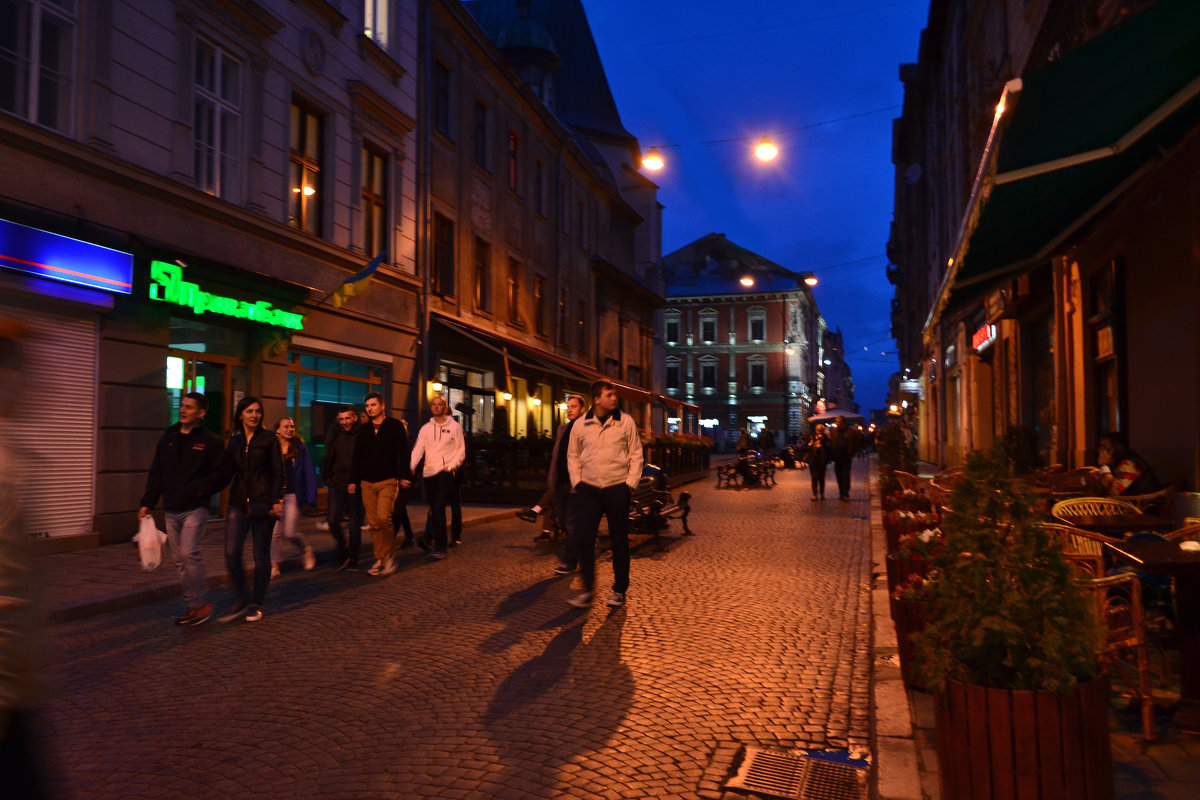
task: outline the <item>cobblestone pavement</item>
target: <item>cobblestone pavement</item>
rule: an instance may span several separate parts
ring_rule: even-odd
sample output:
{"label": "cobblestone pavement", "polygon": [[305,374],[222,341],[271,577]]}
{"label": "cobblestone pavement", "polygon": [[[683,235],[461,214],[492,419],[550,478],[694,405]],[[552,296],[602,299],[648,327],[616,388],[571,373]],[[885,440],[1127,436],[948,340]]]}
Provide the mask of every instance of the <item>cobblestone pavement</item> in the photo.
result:
{"label": "cobblestone pavement", "polygon": [[[628,605],[613,612],[601,603],[584,612],[567,607],[571,578],[553,576],[551,547],[533,541],[533,527],[513,519],[473,530],[469,541],[440,563],[406,550],[398,574],[383,579],[331,571],[288,574],[272,584],[263,622],[176,628],[177,599],[52,626],[48,635],[49,687],[39,720],[49,734],[48,755],[65,797],[98,798],[716,798],[742,746],[865,748],[868,740],[870,624],[866,463],[857,464],[852,502],[809,500],[807,472],[781,472],[773,490],[716,490],[711,481],[686,486],[693,493],[692,537],[682,537],[675,522],[661,549],[636,538]],[[598,600],[606,596],[612,569],[598,567]]]}

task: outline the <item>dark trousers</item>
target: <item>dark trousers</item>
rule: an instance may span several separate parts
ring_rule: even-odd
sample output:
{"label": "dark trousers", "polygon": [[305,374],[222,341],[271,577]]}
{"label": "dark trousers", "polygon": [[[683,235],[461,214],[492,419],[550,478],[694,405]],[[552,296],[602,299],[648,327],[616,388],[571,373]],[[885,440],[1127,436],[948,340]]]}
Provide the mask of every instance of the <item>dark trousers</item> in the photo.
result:
{"label": "dark trousers", "polygon": [[[364,509],[360,494],[350,494],[345,487],[339,488],[330,486],[328,490],[328,510],[327,517],[330,533],[336,541],[341,561],[349,560],[356,565],[359,560],[361,551],[362,527],[364,516]],[[342,518],[344,514],[349,518],[348,531],[344,533],[342,527]]]}
{"label": "dark trousers", "polygon": [[624,483],[602,488],[581,483],[577,487],[576,500],[576,522],[578,534],[577,551],[584,591],[592,592],[595,580],[595,546],[601,517],[607,518],[614,574],[613,592],[627,592],[629,582],[630,554],[628,533],[631,489]]}
{"label": "dark trousers", "polygon": [[406,538],[406,546],[412,544],[414,535],[410,519],[407,510],[408,495],[411,490],[401,487],[398,492],[393,509],[393,530],[398,535],[399,531],[403,528]]}
{"label": "dark trousers", "polygon": [[6,728],[0,731],[0,775],[3,779],[4,797],[13,800],[34,800],[50,797],[49,789],[43,776],[44,771],[38,751],[39,746],[32,728],[29,711],[18,707],[10,710]]}
{"label": "dark trousers", "polygon": [[822,462],[820,463],[809,463],[809,469],[813,495],[823,497],[825,492],[826,464]]}
{"label": "dark trousers", "polygon": [[[446,520],[446,507],[450,506],[451,514],[450,537],[456,542],[461,540],[462,516],[457,477],[451,473],[443,471],[433,476],[424,478],[426,494],[430,509],[430,518],[432,525],[434,550],[441,552],[446,550],[448,542]],[[427,524],[427,538],[429,533]]]}
{"label": "dark trousers", "polygon": [[555,519],[565,535],[563,562],[568,565],[573,566],[578,565],[577,510],[577,498],[571,491],[568,481],[563,481],[554,488],[553,512]]}
{"label": "dark trousers", "polygon": [[270,577],[270,544],[276,520],[272,517],[250,517],[246,506],[235,506],[231,504],[228,508],[226,519],[225,551],[226,563],[235,596],[235,602],[246,602],[245,570],[243,562],[245,541],[248,533],[252,536],[252,548],[254,561],[253,592],[250,602],[262,606]]}
{"label": "dark trousers", "polygon": [[839,497],[849,497],[850,493],[851,472],[853,460],[851,456],[834,461],[834,463],[839,492]]}

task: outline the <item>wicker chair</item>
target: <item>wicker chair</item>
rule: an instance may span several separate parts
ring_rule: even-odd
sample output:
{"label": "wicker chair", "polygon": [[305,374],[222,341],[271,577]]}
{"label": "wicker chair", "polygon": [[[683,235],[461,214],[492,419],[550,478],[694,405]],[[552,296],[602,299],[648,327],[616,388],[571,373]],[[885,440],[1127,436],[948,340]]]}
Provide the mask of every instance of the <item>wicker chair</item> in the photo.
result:
{"label": "wicker chair", "polygon": [[900,484],[903,490],[918,492],[922,494],[926,494],[931,480],[900,470],[894,470],[893,473]]}
{"label": "wicker chair", "polygon": [[[1121,574],[1098,579],[1085,579],[1080,582],[1088,590],[1096,613],[1105,631],[1105,645],[1101,658],[1109,673],[1123,684],[1128,695],[1140,703],[1141,717],[1144,741],[1148,743],[1154,741],[1156,733],[1153,715],[1153,699],[1149,663],[1146,624],[1142,603],[1140,582],[1134,574]],[[1130,660],[1136,673],[1136,678],[1128,674],[1131,669]]]}
{"label": "wicker chair", "polygon": [[1120,499],[1135,506],[1143,513],[1149,514],[1167,519],[1174,519],[1174,499],[1179,487],[1175,484],[1169,484],[1157,492],[1139,495],[1122,495]]}
{"label": "wicker chair", "polygon": [[1137,506],[1120,500],[1104,497],[1080,497],[1062,500],[1054,504],[1051,510],[1052,516],[1069,524],[1071,516],[1101,516],[1122,514],[1139,513]]}
{"label": "wicker chair", "polygon": [[1122,541],[1098,533],[1055,522],[1043,522],[1040,526],[1059,539],[1063,552],[1078,563],[1085,562],[1093,564],[1089,571],[1095,578],[1104,577],[1104,543],[1118,543]]}
{"label": "wicker chair", "polygon": [[1163,535],[1167,539],[1174,542],[1179,542],[1188,540],[1195,541],[1200,541],[1200,522],[1193,522]]}

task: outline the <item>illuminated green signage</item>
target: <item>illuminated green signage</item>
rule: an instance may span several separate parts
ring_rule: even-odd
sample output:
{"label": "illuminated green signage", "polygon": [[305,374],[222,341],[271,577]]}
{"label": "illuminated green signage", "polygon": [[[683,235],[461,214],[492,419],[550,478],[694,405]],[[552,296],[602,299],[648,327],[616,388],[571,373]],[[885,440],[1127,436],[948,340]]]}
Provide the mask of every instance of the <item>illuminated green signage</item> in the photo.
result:
{"label": "illuminated green signage", "polygon": [[198,285],[183,280],[181,268],[177,265],[159,261],[152,261],[150,267],[151,271],[149,293],[151,299],[188,307],[197,314],[214,313],[274,326],[298,330],[303,330],[303,318],[301,314],[287,312],[273,307],[270,302],[262,300],[252,302],[223,297],[201,290]]}

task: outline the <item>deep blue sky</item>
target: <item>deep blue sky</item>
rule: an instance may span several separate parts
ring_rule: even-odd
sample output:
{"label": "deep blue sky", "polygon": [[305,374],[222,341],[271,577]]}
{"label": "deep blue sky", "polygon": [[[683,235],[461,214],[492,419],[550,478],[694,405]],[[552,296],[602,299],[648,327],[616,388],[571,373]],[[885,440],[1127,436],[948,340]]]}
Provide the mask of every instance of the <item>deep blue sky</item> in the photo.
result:
{"label": "deep blue sky", "polygon": [[[898,65],[915,61],[929,0],[847,0],[843,3],[809,0],[763,0],[736,4],[725,0],[583,0],[624,126],[647,148],[660,145],[668,167],[650,176],[662,187],[664,255],[710,232],[724,232],[731,240],[790,269],[815,272],[822,282],[813,292],[829,327],[842,329],[859,405],[865,410],[885,405],[888,377],[898,369],[889,318],[892,288],[886,279],[885,249],[892,213],[891,129],[903,99]],[[773,166],[760,166],[750,152],[761,135],[772,133],[782,152]]]}

